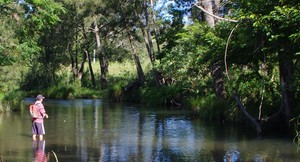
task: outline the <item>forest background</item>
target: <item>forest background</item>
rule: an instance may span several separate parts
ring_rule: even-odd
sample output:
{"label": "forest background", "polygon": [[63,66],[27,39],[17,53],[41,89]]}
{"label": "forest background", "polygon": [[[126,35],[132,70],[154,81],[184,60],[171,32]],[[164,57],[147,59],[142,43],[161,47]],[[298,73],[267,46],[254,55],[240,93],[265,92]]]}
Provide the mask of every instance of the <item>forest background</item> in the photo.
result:
{"label": "forest background", "polygon": [[17,0],[0,0],[0,102],[0,112],[13,111],[21,108],[22,99],[26,96],[34,97],[37,93],[42,93],[48,98],[70,99],[75,98],[103,98],[116,102],[133,102],[169,106],[173,108],[191,108],[199,117],[211,120],[248,123],[254,127],[259,134],[272,130],[283,131],[292,130],[299,141],[299,120],[300,108],[298,103],[300,96],[299,82],[300,30],[300,2],[296,0],[256,0],[252,1],[238,0],[116,0]]}

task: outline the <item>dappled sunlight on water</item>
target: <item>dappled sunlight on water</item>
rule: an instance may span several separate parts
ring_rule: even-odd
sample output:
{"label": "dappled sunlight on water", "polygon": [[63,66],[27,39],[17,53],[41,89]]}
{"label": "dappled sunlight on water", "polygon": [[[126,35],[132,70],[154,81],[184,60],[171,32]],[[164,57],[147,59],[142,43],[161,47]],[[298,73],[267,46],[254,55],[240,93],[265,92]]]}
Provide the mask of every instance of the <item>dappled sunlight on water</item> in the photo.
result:
{"label": "dappled sunlight on water", "polygon": [[[297,151],[297,146],[287,139],[265,138],[259,138],[239,127],[217,123],[204,122],[198,119],[194,119],[188,111],[178,110],[167,110],[162,107],[148,107],[132,104],[118,104],[108,103],[101,100],[57,100],[45,99],[44,104],[49,115],[49,119],[45,119],[46,136],[43,145],[39,150],[44,152],[44,156],[51,161],[55,161],[55,155],[61,162],[88,161],[203,161],[294,161],[299,161],[300,157]],[[26,109],[18,113],[0,114],[0,144],[0,161],[33,161],[35,153],[34,146],[41,146],[32,144],[30,130],[30,117]],[[25,99],[25,105],[28,105],[34,100],[30,99]]]}

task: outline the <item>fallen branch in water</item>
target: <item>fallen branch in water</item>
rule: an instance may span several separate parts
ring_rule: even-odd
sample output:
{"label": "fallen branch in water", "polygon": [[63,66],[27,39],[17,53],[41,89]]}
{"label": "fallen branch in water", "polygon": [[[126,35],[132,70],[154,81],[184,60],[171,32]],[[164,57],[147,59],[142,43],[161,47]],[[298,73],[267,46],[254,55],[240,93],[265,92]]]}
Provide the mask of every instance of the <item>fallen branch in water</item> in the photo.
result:
{"label": "fallen branch in water", "polygon": [[257,134],[261,134],[261,127],[259,123],[249,114],[244,106],[237,95],[235,94],[234,93],[233,97],[238,106],[242,111],[251,121],[255,126],[256,128]]}
{"label": "fallen branch in water", "polygon": [[56,162],[58,162],[58,159],[54,151],[52,150],[51,150],[54,155],[54,156],[56,160]]}

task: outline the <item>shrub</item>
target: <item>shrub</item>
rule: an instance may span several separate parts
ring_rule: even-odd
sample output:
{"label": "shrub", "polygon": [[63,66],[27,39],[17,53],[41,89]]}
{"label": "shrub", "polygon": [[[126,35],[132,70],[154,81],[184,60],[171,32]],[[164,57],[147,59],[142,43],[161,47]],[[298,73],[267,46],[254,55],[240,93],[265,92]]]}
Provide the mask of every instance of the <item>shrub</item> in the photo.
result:
{"label": "shrub", "polygon": [[110,77],[109,80],[109,85],[107,89],[107,97],[109,100],[116,101],[121,101],[125,100],[122,98],[124,97],[123,95],[124,91],[131,81],[132,79],[129,77]]}
{"label": "shrub", "polygon": [[144,103],[151,105],[165,105],[167,101],[171,99],[174,100],[179,100],[178,94],[179,96],[180,92],[180,88],[175,85],[170,85],[168,86],[159,86],[161,87],[154,86],[148,87],[150,86],[145,86],[141,88],[139,92],[141,97],[141,102]]}
{"label": "shrub", "polygon": [[187,105],[193,109],[196,113],[198,113],[201,118],[203,118],[213,120],[225,120],[225,115],[224,113],[226,109],[226,102],[222,99],[217,98],[215,94],[209,94],[209,95],[201,97],[189,97],[186,102],[187,102]]}
{"label": "shrub", "polygon": [[68,99],[75,98],[73,97],[77,94],[75,94],[75,87],[74,87],[71,85],[62,85],[58,86],[54,86],[48,89],[45,95],[49,97],[50,98],[55,98]]}
{"label": "shrub", "polygon": [[0,112],[11,111],[16,111],[21,109],[23,98],[24,97],[22,92],[21,92],[17,90],[13,90],[15,91],[11,91],[5,94],[2,94],[0,98]]}

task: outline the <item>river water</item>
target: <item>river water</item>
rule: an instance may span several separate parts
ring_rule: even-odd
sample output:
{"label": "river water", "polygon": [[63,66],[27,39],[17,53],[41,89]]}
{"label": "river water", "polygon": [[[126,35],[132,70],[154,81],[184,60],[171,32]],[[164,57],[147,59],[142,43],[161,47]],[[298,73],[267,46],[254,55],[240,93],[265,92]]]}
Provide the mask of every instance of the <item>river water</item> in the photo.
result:
{"label": "river water", "polygon": [[259,137],[253,134],[253,130],[246,127],[217,123],[209,123],[193,117],[189,111],[167,109],[163,107],[153,107],[124,103],[109,103],[102,100],[55,100],[47,99],[43,102],[49,115],[49,119],[45,119],[45,124],[46,134],[43,141],[31,141],[31,119],[26,108],[34,100],[27,97],[24,101],[25,109],[19,112],[0,114],[0,161],[8,162],[53,161],[66,162],[127,161],[150,162],[197,161],[201,162],[242,161],[246,162],[250,161],[261,162],[289,162],[300,161],[300,149],[289,139],[285,138],[263,137]]}

